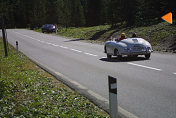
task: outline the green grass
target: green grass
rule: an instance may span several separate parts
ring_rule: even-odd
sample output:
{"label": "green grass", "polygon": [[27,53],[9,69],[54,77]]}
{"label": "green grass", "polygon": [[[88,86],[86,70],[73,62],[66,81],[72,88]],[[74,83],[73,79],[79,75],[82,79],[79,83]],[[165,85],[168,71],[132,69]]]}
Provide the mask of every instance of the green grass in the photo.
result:
{"label": "green grass", "polygon": [[[0,117],[50,117],[73,118],[94,118],[92,117],[100,118],[104,118],[109,116],[106,113],[93,104],[87,99],[76,92],[71,90],[53,77],[39,68],[26,57],[22,54],[17,55],[15,50],[10,46],[9,55],[7,58],[3,58],[2,52],[0,56]],[[0,38],[0,48],[1,52],[3,51],[2,46],[2,41]]]}
{"label": "green grass", "polygon": [[101,31],[108,30],[110,27],[110,25],[105,25],[103,26],[103,25],[101,26],[87,27],[73,28],[75,27],[65,28],[58,28],[58,33],[59,35],[73,38],[86,39],[91,39],[93,35],[99,32],[103,32]]}

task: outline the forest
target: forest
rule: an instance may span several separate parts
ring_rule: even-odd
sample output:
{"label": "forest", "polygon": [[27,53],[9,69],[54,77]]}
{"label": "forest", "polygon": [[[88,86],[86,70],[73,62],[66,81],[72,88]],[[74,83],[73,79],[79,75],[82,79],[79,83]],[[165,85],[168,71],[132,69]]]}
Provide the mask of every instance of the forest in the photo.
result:
{"label": "forest", "polygon": [[7,28],[35,28],[40,27],[44,24],[56,24],[62,27],[84,27],[101,25],[108,24],[114,27],[121,22],[127,26],[140,26],[149,25],[153,23],[159,22],[161,20],[161,16],[169,12],[175,13],[176,4],[176,0],[0,0],[0,17],[5,16]]}

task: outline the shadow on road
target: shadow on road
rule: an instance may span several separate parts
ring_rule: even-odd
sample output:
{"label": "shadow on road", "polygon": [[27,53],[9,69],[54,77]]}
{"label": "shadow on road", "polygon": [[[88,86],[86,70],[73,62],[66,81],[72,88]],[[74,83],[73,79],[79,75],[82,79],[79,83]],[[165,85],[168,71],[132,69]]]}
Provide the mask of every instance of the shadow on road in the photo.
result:
{"label": "shadow on road", "polygon": [[105,58],[103,58],[99,59],[99,60],[107,62],[127,62],[138,61],[142,61],[147,60],[143,57],[139,57],[135,58],[129,57],[121,57],[123,58],[112,57],[111,59]]}
{"label": "shadow on road", "polygon": [[70,39],[72,40],[64,41],[65,42],[69,42],[76,41],[85,40],[83,39]]}

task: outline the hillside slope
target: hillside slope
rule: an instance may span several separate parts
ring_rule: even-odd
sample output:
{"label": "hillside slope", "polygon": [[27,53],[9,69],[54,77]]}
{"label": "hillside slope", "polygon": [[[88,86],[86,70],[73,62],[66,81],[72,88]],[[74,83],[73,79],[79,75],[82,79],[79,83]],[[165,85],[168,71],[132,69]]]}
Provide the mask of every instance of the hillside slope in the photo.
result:
{"label": "hillside slope", "polygon": [[70,27],[72,28],[59,28],[58,35],[64,36],[72,38],[75,38],[88,41],[94,43],[103,43],[108,40],[111,38],[109,37],[120,37],[120,35],[123,31],[124,32],[127,34],[127,37],[131,37],[131,34],[135,32],[138,36],[147,40],[152,44],[154,50],[157,51],[168,51],[175,52],[176,50],[176,25],[171,25],[165,22],[164,22],[153,25],[141,27],[125,27],[125,28],[119,25],[120,26],[114,29],[111,29],[109,25],[95,26],[94,27],[78,28]]}

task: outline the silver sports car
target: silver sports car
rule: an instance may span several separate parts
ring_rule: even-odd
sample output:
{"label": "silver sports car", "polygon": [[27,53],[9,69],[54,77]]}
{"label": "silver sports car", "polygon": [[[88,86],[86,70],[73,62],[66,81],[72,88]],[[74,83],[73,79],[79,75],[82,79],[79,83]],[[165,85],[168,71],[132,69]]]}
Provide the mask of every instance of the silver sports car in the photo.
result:
{"label": "silver sports car", "polygon": [[115,56],[122,57],[124,55],[126,55],[132,57],[137,57],[139,55],[145,55],[145,58],[148,59],[150,58],[152,50],[151,44],[147,41],[141,38],[128,38],[118,41],[113,40],[109,41],[107,41],[105,42],[104,51],[107,55],[107,58],[112,58],[110,57]]}

